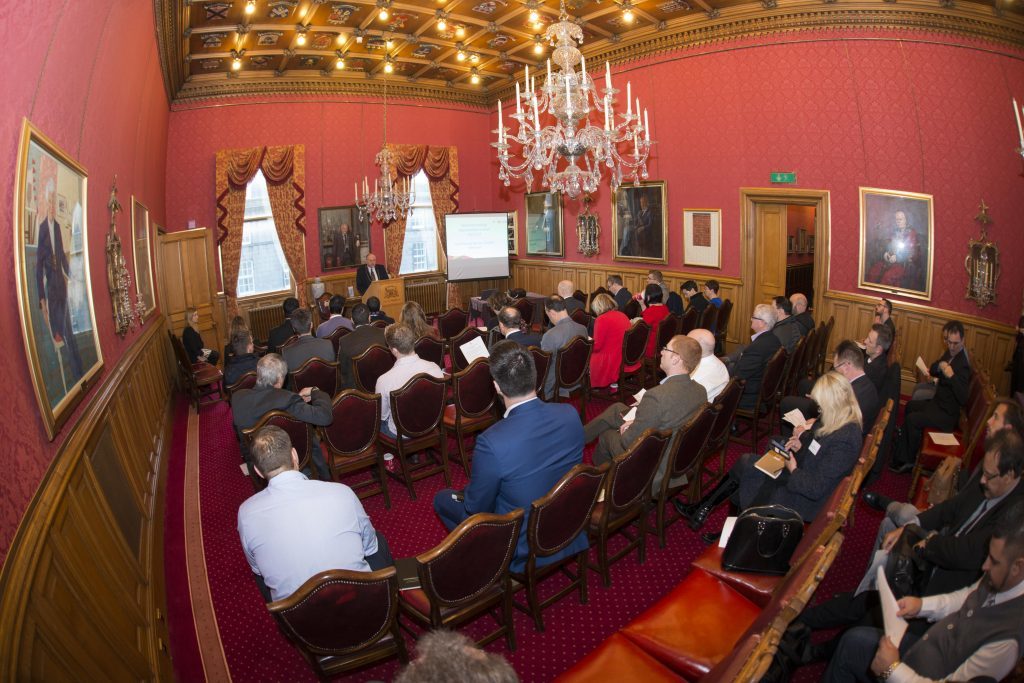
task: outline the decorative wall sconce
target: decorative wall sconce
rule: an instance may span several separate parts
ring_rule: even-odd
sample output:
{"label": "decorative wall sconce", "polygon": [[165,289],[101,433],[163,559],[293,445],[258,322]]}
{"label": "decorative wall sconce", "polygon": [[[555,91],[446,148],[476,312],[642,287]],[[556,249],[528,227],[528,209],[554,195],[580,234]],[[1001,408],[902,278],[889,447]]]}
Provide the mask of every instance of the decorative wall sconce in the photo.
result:
{"label": "decorative wall sconce", "polygon": [[106,254],[108,287],[111,295],[113,316],[115,324],[115,332],[122,337],[144,319],[145,305],[138,297],[133,307],[130,299],[131,277],[127,269],[119,238],[116,232],[116,215],[123,210],[117,198],[116,175],[112,184],[108,208],[111,214],[110,227],[106,241]]}
{"label": "decorative wall sconce", "polygon": [[588,195],[583,199],[584,205],[584,212],[578,216],[577,221],[578,245],[578,252],[589,257],[596,256],[599,252],[599,239],[600,229],[597,216],[590,213],[590,205],[593,201]]}
{"label": "decorative wall sconce", "polygon": [[965,267],[968,273],[968,280],[967,291],[965,298],[974,300],[981,309],[994,302],[996,297],[996,286],[1000,271],[998,247],[987,238],[987,225],[992,222],[987,213],[987,207],[982,199],[979,207],[980,213],[974,218],[981,226],[981,235],[978,240],[970,239],[968,255],[965,260]]}

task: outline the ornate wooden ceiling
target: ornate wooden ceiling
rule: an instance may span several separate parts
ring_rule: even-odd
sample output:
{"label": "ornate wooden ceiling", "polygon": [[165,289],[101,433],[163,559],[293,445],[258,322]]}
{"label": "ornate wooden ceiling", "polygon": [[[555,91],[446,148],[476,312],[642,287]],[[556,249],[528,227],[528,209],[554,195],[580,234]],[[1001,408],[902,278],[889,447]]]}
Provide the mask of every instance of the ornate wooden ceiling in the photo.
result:
{"label": "ornate wooden ceiling", "polygon": [[[559,0],[155,0],[162,60],[169,94],[176,101],[214,96],[289,92],[379,94],[385,78],[397,96],[455,100],[478,106],[488,104],[506,90],[523,67],[543,65],[550,47],[543,40],[546,24],[559,19]],[[1024,45],[1021,0],[905,0],[895,1],[777,0],[566,0],[567,15],[585,29],[584,53],[598,72],[604,59],[618,62],[644,55],[730,37],[830,26],[877,26],[926,29]]]}

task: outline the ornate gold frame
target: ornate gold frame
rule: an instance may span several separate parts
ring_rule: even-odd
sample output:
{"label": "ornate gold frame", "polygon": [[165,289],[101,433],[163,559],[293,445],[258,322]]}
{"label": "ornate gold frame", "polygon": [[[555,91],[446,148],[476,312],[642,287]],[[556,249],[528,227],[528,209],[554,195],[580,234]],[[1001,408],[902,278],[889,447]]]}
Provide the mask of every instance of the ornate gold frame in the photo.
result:
{"label": "ornate gold frame", "polygon": [[[565,240],[563,218],[563,209],[561,192],[532,192],[525,194],[524,199],[525,214],[524,225],[526,230],[525,241],[525,256],[551,256],[564,257],[565,251]],[[537,197],[551,195],[555,206],[555,218],[556,224],[552,229],[557,233],[560,248],[553,251],[531,251],[529,235],[530,231],[530,215],[539,215],[530,213],[529,201],[531,197]]]}
{"label": "ornate gold frame", "polygon": [[[613,244],[613,260],[620,261],[646,262],[668,264],[668,246],[667,231],[668,219],[667,186],[665,181],[650,181],[641,183],[638,188],[631,183],[627,183],[618,187],[611,197],[611,209]],[[660,192],[661,230],[662,257],[624,255],[620,254],[621,237],[617,210],[618,199],[622,193],[653,188],[658,188]]]}
{"label": "ornate gold frame", "polygon": [[[859,187],[860,225],[860,242],[858,268],[858,288],[877,291],[925,300],[931,300],[934,247],[934,227],[933,196],[929,194],[916,193],[866,187]],[[869,224],[870,220],[875,219],[877,224],[878,216],[867,216],[866,201],[869,195],[904,201],[900,203],[893,201],[889,210],[894,212],[904,210],[913,202],[924,202],[927,219],[927,242],[924,259],[926,263],[924,289],[914,289],[896,285],[888,285],[867,280],[866,267],[870,268],[872,264],[865,264]],[[883,237],[876,234],[876,239]]]}
{"label": "ornate gold frame", "polygon": [[146,224],[145,228],[146,262],[146,272],[150,285],[151,305],[147,307],[143,314],[142,319],[146,321],[156,309],[155,273],[153,267],[153,226],[148,208],[132,195],[132,251],[135,274],[136,295],[137,301],[142,300],[140,283],[141,277],[139,266],[139,243],[138,230],[135,222],[136,216],[136,206],[140,207],[145,213]]}

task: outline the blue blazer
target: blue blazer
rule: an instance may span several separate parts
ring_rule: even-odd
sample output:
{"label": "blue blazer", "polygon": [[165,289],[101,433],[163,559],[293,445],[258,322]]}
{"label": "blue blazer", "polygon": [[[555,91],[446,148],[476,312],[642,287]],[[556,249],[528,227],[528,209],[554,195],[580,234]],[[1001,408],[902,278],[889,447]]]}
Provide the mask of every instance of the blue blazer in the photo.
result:
{"label": "blue blazer", "polygon": [[[577,412],[573,405],[546,403],[539,399],[515,407],[508,416],[478,436],[474,450],[472,476],[465,492],[464,504],[466,517],[480,512],[507,513],[518,508],[523,508],[526,514],[511,567],[512,571],[523,571],[528,553],[527,530],[531,503],[547,494],[557,481],[570,469],[582,461],[585,434]],[[547,558],[538,558],[538,567],[578,553],[589,546],[585,529],[565,550]]]}

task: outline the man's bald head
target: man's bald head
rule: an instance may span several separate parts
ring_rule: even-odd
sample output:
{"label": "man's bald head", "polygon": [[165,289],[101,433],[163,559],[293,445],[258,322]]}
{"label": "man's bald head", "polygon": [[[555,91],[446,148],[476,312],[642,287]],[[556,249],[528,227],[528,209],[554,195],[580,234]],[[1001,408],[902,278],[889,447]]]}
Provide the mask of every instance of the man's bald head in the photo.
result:
{"label": "man's bald head", "polygon": [[698,342],[701,348],[702,357],[707,357],[713,355],[715,346],[715,337],[709,330],[699,328],[690,331],[686,336]]}
{"label": "man's bald head", "polygon": [[557,286],[557,291],[558,295],[566,299],[572,296],[575,290],[574,283],[570,280],[561,280]]}
{"label": "man's bald head", "polygon": [[800,293],[795,293],[789,297],[793,308],[792,315],[798,315],[806,311],[808,306],[808,301],[805,295]]}

